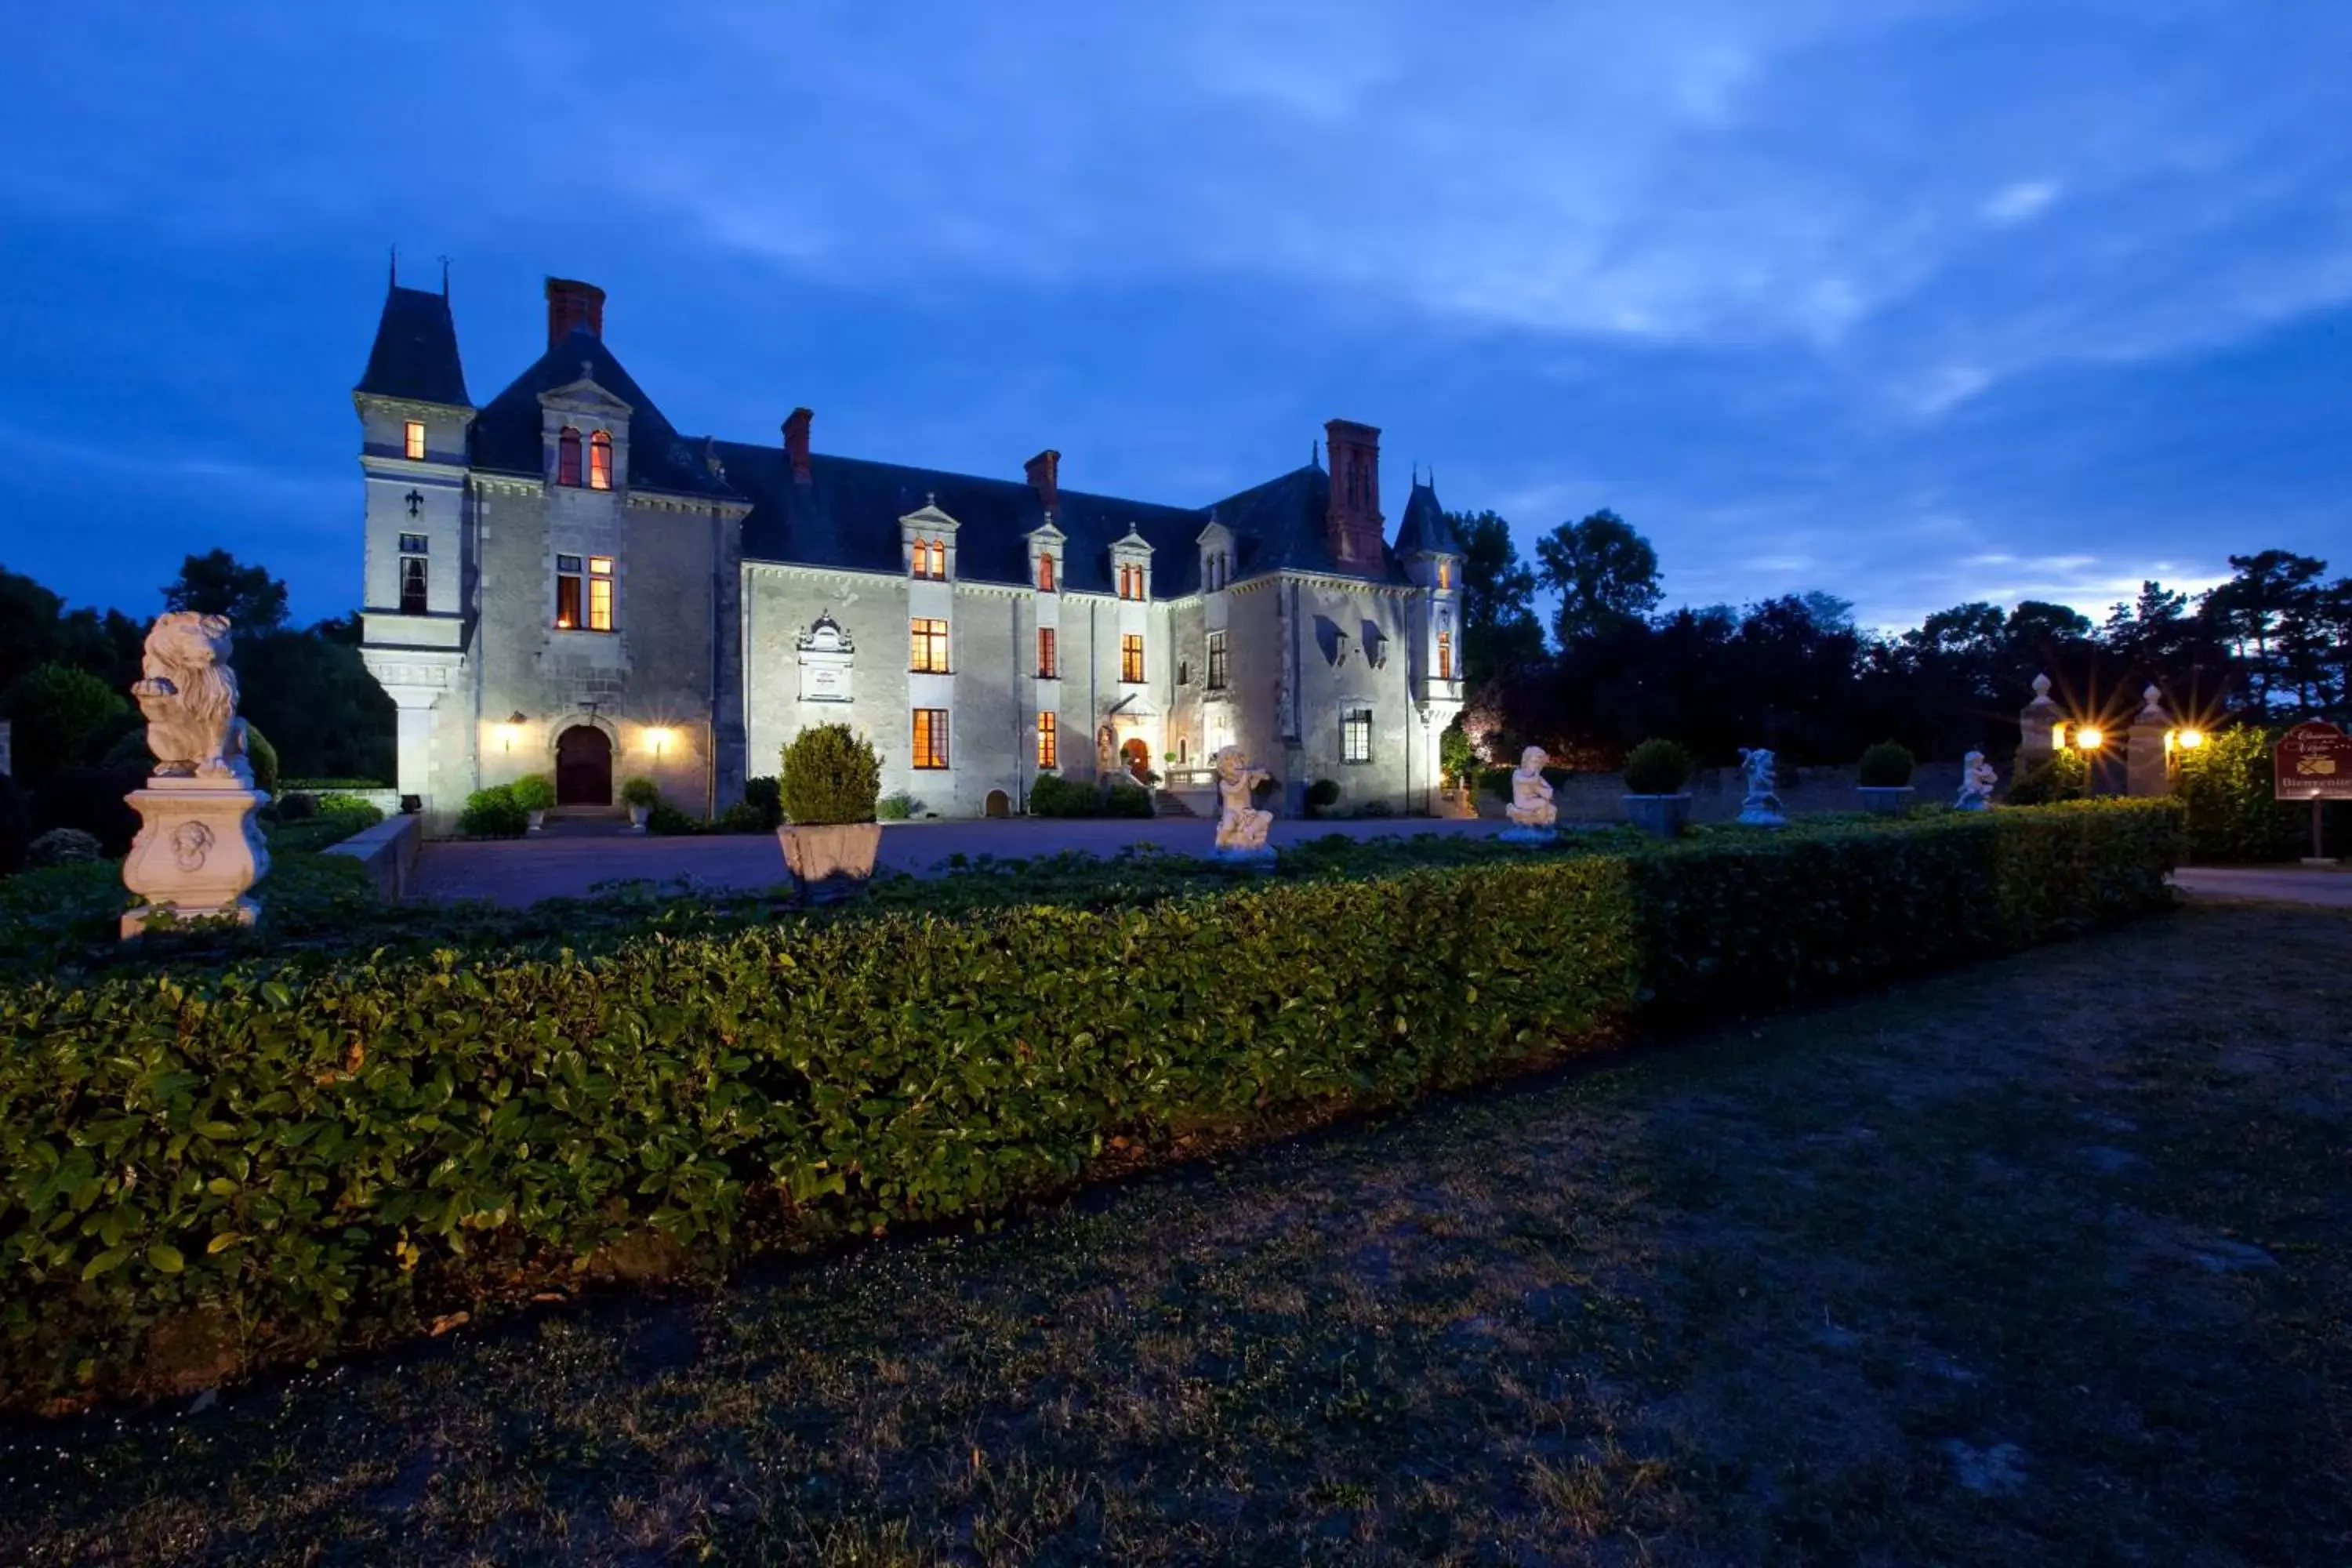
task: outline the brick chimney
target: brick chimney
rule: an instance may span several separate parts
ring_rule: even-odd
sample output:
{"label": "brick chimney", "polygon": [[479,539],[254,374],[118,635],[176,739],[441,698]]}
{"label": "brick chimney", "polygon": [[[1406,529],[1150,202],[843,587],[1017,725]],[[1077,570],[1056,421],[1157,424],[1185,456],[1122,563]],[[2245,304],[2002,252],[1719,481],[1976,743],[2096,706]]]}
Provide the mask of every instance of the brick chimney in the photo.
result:
{"label": "brick chimney", "polygon": [[1057,508],[1059,452],[1053,449],[1046,449],[1029,459],[1024,468],[1027,481],[1038,494],[1045,510],[1050,514]]}
{"label": "brick chimney", "polygon": [[1329,501],[1327,515],[1327,534],[1333,555],[1339,563],[1361,570],[1376,566],[1381,560],[1385,527],[1379,508],[1379,429],[1355,422],[1337,419],[1326,423],[1327,447],[1329,475]]}
{"label": "brick chimney", "polygon": [[575,328],[583,327],[592,334],[601,338],[602,311],[605,298],[604,290],[586,282],[549,277],[545,281],[545,293],[548,308],[549,348],[555,348]]}
{"label": "brick chimney", "polygon": [[782,426],[783,441],[793,477],[796,484],[811,483],[810,440],[813,411],[804,406],[796,408]]}

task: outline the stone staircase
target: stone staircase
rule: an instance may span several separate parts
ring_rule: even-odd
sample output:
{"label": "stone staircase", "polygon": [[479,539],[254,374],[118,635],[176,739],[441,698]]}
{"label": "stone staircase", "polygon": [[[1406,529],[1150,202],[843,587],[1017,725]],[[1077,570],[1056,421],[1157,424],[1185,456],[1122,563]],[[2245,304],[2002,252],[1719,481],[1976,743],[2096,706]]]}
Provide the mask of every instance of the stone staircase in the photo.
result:
{"label": "stone staircase", "polygon": [[1159,816],[1192,818],[1199,816],[1187,802],[1171,791],[1161,789],[1154,792],[1155,815]]}

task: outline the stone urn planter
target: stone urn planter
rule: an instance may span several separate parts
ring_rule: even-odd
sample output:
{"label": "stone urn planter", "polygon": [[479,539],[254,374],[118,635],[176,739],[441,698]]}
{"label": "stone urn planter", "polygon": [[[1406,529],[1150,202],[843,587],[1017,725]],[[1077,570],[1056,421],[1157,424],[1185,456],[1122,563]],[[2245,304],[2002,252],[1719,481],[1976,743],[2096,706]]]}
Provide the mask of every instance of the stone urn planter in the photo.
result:
{"label": "stone urn planter", "polygon": [[533,809],[527,812],[528,823],[528,832],[538,833],[543,830],[545,814],[543,810]]}
{"label": "stone urn planter", "polygon": [[651,807],[639,805],[633,805],[628,808],[633,832],[643,833],[646,832]]}
{"label": "stone urn planter", "polygon": [[1857,771],[1857,791],[1864,810],[1875,814],[1901,816],[1909,810],[1914,791],[1911,782],[1916,766],[1914,753],[1897,742],[1887,741],[1873,745],[1863,753]]}
{"label": "stone urn planter", "polygon": [[638,777],[625,781],[620,792],[621,802],[628,810],[632,825],[631,832],[646,833],[651,811],[659,802],[658,788],[651,778]]}
{"label": "stone urn planter", "polygon": [[811,826],[786,825],[776,829],[789,871],[814,897],[821,900],[848,896],[871,879],[877,855],[881,827],[878,822]]}
{"label": "stone urn planter", "polygon": [[1671,795],[1626,795],[1622,798],[1628,820],[1632,825],[1657,837],[1672,838],[1683,831],[1688,822],[1692,796],[1687,792]]}
{"label": "stone urn planter", "polygon": [[1901,816],[1909,810],[1916,789],[1911,785],[1891,786],[1860,785],[1857,792],[1864,810],[1873,814]]}

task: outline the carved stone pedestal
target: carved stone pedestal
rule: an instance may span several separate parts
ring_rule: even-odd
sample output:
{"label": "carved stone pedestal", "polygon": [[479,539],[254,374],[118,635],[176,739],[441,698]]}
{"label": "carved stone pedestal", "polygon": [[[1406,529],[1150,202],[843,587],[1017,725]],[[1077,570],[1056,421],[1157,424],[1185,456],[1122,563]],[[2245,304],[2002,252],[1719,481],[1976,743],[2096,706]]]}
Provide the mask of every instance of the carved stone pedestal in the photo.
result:
{"label": "carved stone pedestal", "polygon": [[268,797],[240,780],[159,777],[125,797],[143,823],[123,864],[124,883],[146,901],[121,916],[121,935],[126,939],[141,934],[153,920],[167,914],[180,921],[226,918],[250,925],[258,918],[259,904],[244,895],[269,868],[267,848],[255,815]]}

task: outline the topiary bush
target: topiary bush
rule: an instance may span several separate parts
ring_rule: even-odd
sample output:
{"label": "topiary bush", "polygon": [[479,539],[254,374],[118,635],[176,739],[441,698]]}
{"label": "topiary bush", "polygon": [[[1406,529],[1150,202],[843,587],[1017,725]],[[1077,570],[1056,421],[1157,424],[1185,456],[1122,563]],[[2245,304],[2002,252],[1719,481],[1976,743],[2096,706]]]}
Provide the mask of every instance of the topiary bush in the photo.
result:
{"label": "topiary bush", "polygon": [[661,797],[657,784],[652,778],[641,775],[625,780],[617,793],[620,805],[634,809],[650,809],[661,803]]}
{"label": "topiary bush", "polygon": [[1336,780],[1326,778],[1310,784],[1304,795],[1304,805],[1310,815],[1317,815],[1339,804],[1341,795],[1341,786]]}
{"label": "topiary bush", "polygon": [[530,773],[515,780],[509,787],[515,804],[527,812],[542,812],[553,808],[557,803],[557,793],[553,778],[546,773]]}
{"label": "topiary bush", "polygon": [[1654,737],[1640,743],[1627,755],[1623,773],[1626,792],[1636,795],[1672,795],[1681,793],[1695,769],[1691,753],[1676,741]]}
{"label": "topiary bush", "polygon": [[91,834],[69,827],[53,828],[33,839],[26,850],[26,864],[29,869],[90,863],[110,858],[103,855],[100,840]]}
{"label": "topiary bush", "polygon": [[289,792],[280,795],[272,805],[270,812],[280,823],[294,823],[306,821],[317,816],[319,811],[318,796],[303,792]]}
{"label": "topiary bush", "polygon": [[783,749],[781,782],[782,804],[787,821],[802,826],[875,822],[880,781],[880,761],[871,742],[855,733],[846,724],[832,723],[806,727]]}
{"label": "topiary bush", "polygon": [[12,723],[12,765],[17,776],[29,785],[37,784],[59,771],[83,768],[100,754],[106,742],[132,712],[128,699],[87,670],[51,661],[37,665],[19,675],[0,698],[0,708]]}
{"label": "topiary bush", "polygon": [[745,781],[743,804],[758,811],[762,830],[772,830],[782,825],[783,819],[781,785],[778,777],[762,775],[749,778]]}
{"label": "topiary bush", "polygon": [[1897,788],[1909,786],[1916,771],[1916,760],[1910,749],[1888,740],[1871,746],[1863,753],[1859,763],[1857,781],[1860,787]]}
{"label": "topiary bush", "polygon": [[279,761],[275,746],[247,721],[245,737],[246,755],[256,790],[275,795],[279,782]]}
{"label": "topiary bush", "polygon": [[1090,817],[1102,815],[1104,804],[1101,793],[1092,785],[1066,779],[1054,773],[1039,773],[1030,791],[1029,809],[1032,815],[1051,817]]}
{"label": "topiary bush", "polygon": [[1155,816],[1155,807],[1150,792],[1137,784],[1122,781],[1112,784],[1105,802],[1105,813],[1113,817],[1147,818]]}
{"label": "topiary bush", "polygon": [[528,815],[515,800],[510,785],[494,785],[472,792],[459,816],[457,829],[466,837],[520,837],[528,832]]}

